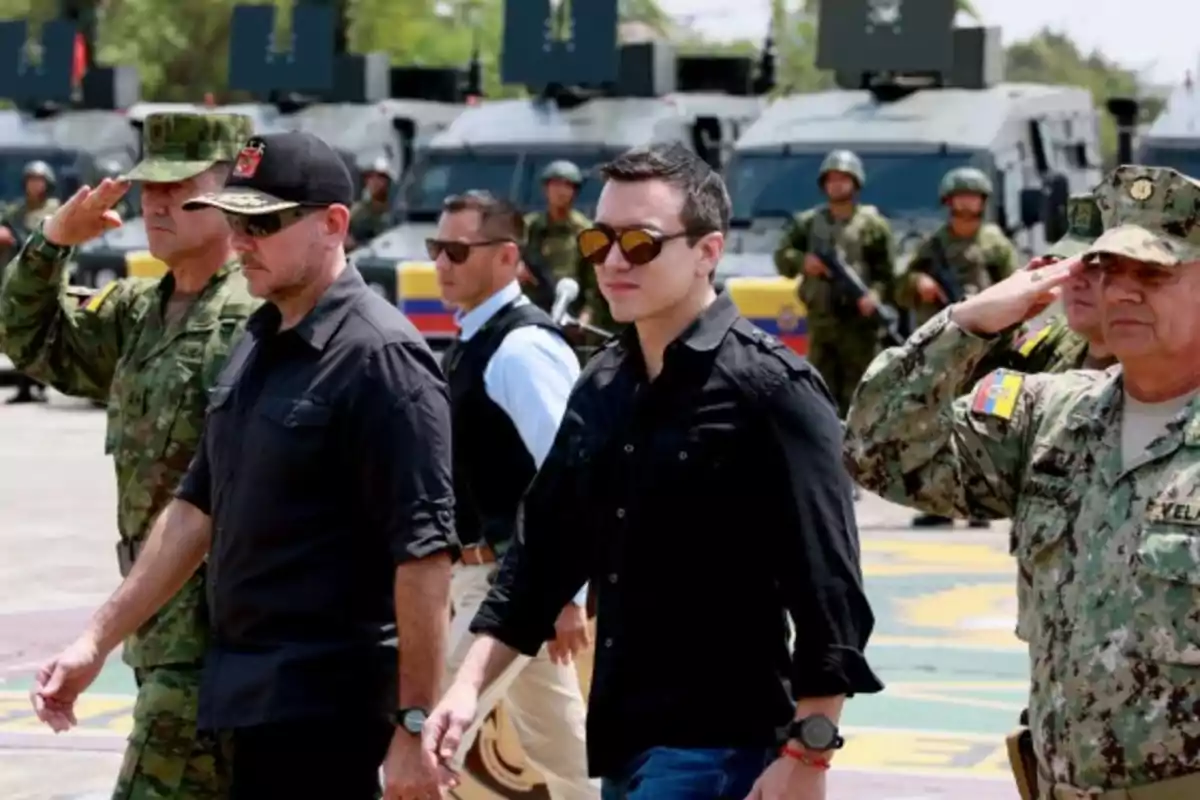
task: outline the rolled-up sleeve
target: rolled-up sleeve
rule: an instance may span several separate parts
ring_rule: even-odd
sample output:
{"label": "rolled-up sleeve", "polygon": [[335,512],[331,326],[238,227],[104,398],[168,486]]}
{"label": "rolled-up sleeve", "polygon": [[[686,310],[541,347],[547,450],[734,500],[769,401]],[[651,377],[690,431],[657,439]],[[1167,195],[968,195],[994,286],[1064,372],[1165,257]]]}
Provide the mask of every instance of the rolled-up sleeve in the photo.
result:
{"label": "rolled-up sleeve", "polygon": [[811,373],[802,373],[776,385],[768,394],[766,416],[776,448],[777,474],[785,477],[780,496],[787,498],[783,514],[795,524],[779,526],[775,554],[769,560],[777,569],[776,577],[797,630],[790,677],[795,698],[876,693],[884,686],[868,665],[864,653],[875,620],[863,587],[858,532],[854,515],[852,483],[842,461],[842,427],[827,388]]}
{"label": "rolled-up sleeve", "polygon": [[417,344],[399,343],[386,345],[372,357],[356,420],[358,452],[362,455],[362,501],[375,528],[386,536],[396,564],[427,557],[442,551],[453,551],[457,545],[454,527],[454,500],[451,461],[451,424],[449,399],[445,382],[428,350]]}

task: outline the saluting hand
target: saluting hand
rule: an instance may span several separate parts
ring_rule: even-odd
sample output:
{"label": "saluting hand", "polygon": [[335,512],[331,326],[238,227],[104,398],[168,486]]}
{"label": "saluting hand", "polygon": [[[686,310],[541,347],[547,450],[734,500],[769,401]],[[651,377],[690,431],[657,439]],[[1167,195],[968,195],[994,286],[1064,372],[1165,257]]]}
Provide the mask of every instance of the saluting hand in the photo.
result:
{"label": "saluting hand", "polygon": [[122,224],[120,214],[112,208],[125,196],[131,184],[127,181],[116,180],[105,178],[95,189],[84,186],[44,221],[43,234],[48,241],[59,246],[74,246],[92,239]]}
{"label": "saluting hand", "polygon": [[961,328],[980,335],[992,335],[1036,316],[1060,296],[1063,285],[1087,268],[1079,256],[1070,259],[1037,265],[1032,262],[1027,268],[1017,271],[1004,280],[965,300],[953,307],[952,318]]}

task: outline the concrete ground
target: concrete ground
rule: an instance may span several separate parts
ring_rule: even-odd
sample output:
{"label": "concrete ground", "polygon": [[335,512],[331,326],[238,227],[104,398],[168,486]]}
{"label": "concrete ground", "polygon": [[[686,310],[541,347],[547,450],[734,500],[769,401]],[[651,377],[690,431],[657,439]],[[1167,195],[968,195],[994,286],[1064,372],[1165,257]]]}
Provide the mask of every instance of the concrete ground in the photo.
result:
{"label": "concrete ground", "polygon": [[[1014,566],[1006,554],[1006,524],[983,532],[964,529],[919,534],[907,528],[911,512],[866,495],[858,505],[866,577],[878,621],[867,656],[889,687],[882,695],[852,699],[845,715],[848,743],[830,774],[830,799],[948,800],[969,795],[974,800],[1016,800],[1002,741],[1023,706],[1028,662],[1014,636]],[[0,797],[6,800],[107,800],[129,723],[134,690],[129,670],[115,658],[79,706],[80,728],[58,737],[40,725],[30,711],[27,692],[37,664],[73,637],[90,613],[116,585],[114,488],[110,461],[102,454],[103,412],[56,394],[48,405],[0,406]],[[481,766],[480,779],[460,791],[460,800],[546,797],[544,790],[526,770],[507,735],[487,734],[472,760]]]}

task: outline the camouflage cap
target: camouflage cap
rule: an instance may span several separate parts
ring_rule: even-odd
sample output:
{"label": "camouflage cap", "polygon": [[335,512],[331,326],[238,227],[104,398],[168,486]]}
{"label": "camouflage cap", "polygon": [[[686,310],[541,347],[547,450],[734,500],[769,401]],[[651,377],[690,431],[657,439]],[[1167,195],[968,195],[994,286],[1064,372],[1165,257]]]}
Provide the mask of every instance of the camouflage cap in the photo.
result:
{"label": "camouflage cap", "polygon": [[234,114],[175,113],[159,113],[146,116],[143,128],[143,158],[124,177],[129,180],[166,183],[185,180],[201,173],[221,161],[233,162],[246,141],[253,135],[253,123],[251,117]]}
{"label": "camouflage cap", "polygon": [[1046,254],[1061,259],[1070,258],[1084,252],[1104,231],[1103,219],[1095,198],[1091,193],[1073,194],[1067,201],[1068,233],[1051,245]]}
{"label": "camouflage cap", "polygon": [[1085,256],[1104,254],[1123,256],[1142,262],[1170,266],[1200,260],[1200,182],[1169,168],[1125,165],[1114,170],[1094,191],[1106,230],[1085,252]]}

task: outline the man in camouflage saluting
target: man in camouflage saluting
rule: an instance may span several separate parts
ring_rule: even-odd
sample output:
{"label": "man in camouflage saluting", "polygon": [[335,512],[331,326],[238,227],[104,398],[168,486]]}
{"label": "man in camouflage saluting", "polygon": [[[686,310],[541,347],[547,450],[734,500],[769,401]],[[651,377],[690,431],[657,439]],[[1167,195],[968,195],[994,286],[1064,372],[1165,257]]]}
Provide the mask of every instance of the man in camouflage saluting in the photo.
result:
{"label": "man in camouflage saluting", "polygon": [[[551,283],[550,287],[536,286],[526,288],[531,300],[549,310],[554,294],[554,283],[565,277],[574,278],[580,285],[580,296],[568,309],[583,321],[611,331],[616,325],[609,312],[607,303],[599,291],[594,267],[585,261],[578,252],[576,238],[580,232],[591,226],[591,221],[573,206],[584,180],[582,172],[571,161],[559,160],[548,165],[541,175],[547,206],[545,211],[533,212],[526,215],[526,263],[533,273],[532,280],[542,280],[548,277]],[[540,264],[528,265],[529,259],[539,260]],[[549,276],[535,274],[548,271]]]}
{"label": "man in camouflage saluting", "polygon": [[[122,575],[127,575],[155,516],[167,505],[198,444],[208,392],[257,302],[249,294],[223,214],[216,210],[183,212],[184,201],[220,189],[243,144],[253,133],[251,119],[239,115],[153,114],[144,122],[144,159],[122,179],[82,188],[35,231],[19,254],[0,297],[0,322],[7,330],[7,351],[17,366],[68,394],[109,401],[105,451],[113,456],[118,487],[118,562]],[[113,798],[130,799],[217,800],[228,790],[216,739],[195,730],[200,674],[208,639],[202,569],[125,645],[124,659],[133,669],[139,688],[131,734]],[[80,307],[67,295],[63,270],[74,247],[121,223],[111,210],[125,195],[130,181],[141,181],[141,205],[151,253],[171,268],[162,279],[127,278],[111,283]],[[79,691],[65,685],[56,664],[92,664],[93,653],[67,650],[46,664],[38,674],[38,684],[68,700],[32,699],[40,717],[60,721]]]}
{"label": "man in camouflage saluting", "polygon": [[[863,485],[894,501],[919,505],[942,513],[1012,518],[1011,547],[1027,590],[1019,605],[1019,629],[1030,650],[1029,719],[1039,800],[1189,800],[1200,796],[1200,628],[1195,617],[1200,574],[1197,534],[1200,519],[1200,377],[1200,183],[1171,169],[1122,165],[1094,189],[1106,229],[1081,258],[1023,271],[936,315],[901,347],[882,354],[865,375],[847,423],[846,462]],[[992,373],[965,396],[955,391],[998,335],[1038,313],[1081,269],[1098,271],[1104,342],[1121,363],[1106,370],[1029,375],[1003,370]]]}
{"label": "man in camouflage saluting", "polygon": [[391,205],[391,187],[396,178],[393,168],[386,158],[379,156],[363,174],[364,188],[363,197],[356,202],[351,210],[349,229],[346,245],[347,252],[365,244],[399,223]]}
{"label": "man in camouflage saluting", "polygon": [[[866,178],[860,158],[849,150],[834,150],[824,158],[817,179],[829,202],[798,214],[785,231],[773,257],[780,275],[790,278],[803,274],[798,292],[807,309],[808,359],[826,382],[838,404],[840,415],[844,418],[859,378],[879,349],[879,327],[869,316],[880,303],[890,303],[893,289],[895,245],[890,224],[875,207],[857,202]],[[871,294],[852,304],[831,280],[828,267],[812,253],[823,248],[842,252],[848,268],[855,270],[871,290]]]}

